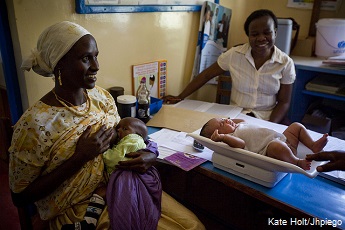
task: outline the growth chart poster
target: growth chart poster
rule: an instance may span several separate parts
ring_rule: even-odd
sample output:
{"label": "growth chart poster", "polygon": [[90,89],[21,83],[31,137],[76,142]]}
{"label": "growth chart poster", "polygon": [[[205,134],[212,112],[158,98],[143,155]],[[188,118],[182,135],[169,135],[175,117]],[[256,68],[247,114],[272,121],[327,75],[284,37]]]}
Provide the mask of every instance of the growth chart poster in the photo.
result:
{"label": "growth chart poster", "polygon": [[146,78],[146,86],[150,92],[150,96],[157,98],[161,98],[166,95],[167,73],[167,60],[160,60],[158,61],[148,62],[143,64],[133,65],[132,87],[132,91],[133,95],[136,95],[136,92],[140,84],[141,79],[144,77]]}

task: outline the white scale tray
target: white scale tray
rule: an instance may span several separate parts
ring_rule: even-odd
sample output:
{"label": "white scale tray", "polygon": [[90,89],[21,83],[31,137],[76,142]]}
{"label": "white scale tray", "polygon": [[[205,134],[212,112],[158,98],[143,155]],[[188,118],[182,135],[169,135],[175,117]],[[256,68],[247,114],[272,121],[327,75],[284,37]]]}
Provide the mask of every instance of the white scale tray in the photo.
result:
{"label": "white scale tray", "polygon": [[299,167],[290,163],[285,162],[242,149],[237,148],[233,148],[222,142],[215,142],[208,138],[200,136],[199,134],[189,133],[188,135],[192,137],[206,147],[214,151],[212,158],[213,166],[241,177],[270,188],[274,187],[277,183],[289,173],[299,173],[311,178],[317,177],[318,173],[315,168],[322,163],[313,161],[310,170],[306,171]]}

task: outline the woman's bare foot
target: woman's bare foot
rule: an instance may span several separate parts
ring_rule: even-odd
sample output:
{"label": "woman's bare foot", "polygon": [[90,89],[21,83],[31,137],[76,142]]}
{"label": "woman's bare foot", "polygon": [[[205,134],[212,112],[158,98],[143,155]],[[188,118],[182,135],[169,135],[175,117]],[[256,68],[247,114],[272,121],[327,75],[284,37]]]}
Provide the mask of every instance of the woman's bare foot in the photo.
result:
{"label": "woman's bare foot", "polygon": [[321,138],[314,142],[314,143],[311,149],[314,152],[312,153],[316,153],[322,151],[323,149],[326,145],[328,141],[328,134],[326,134],[328,133],[324,134]]}
{"label": "woman's bare foot", "polygon": [[303,159],[298,159],[296,165],[301,168],[305,170],[310,170],[311,166],[311,161],[310,161]]}

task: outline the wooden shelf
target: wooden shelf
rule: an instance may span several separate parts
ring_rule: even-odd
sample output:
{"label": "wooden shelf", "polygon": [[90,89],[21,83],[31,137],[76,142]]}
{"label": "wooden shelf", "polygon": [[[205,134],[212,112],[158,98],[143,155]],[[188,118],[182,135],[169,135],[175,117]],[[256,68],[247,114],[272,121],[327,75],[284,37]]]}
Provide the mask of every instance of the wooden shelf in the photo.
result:
{"label": "wooden shelf", "polygon": [[302,93],[308,95],[319,97],[330,99],[342,101],[345,101],[345,94],[344,96],[329,94],[318,92],[306,90],[303,90]]}

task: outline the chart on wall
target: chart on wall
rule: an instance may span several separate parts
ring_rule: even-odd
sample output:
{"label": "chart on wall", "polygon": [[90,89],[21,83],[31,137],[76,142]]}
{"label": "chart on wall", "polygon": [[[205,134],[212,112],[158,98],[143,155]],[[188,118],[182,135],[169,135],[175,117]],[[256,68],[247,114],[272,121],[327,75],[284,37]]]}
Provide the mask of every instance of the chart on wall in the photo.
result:
{"label": "chart on wall", "polygon": [[133,66],[132,72],[133,70],[132,79],[132,91],[133,95],[136,95],[136,91],[138,88],[141,80],[144,76],[146,79],[146,85],[150,92],[150,96],[157,98],[161,98],[166,95],[167,73],[167,60],[160,60],[156,61],[150,62],[134,65]]}
{"label": "chart on wall", "polygon": [[[232,10],[210,1],[205,1],[202,7],[199,26],[198,42],[195,54],[194,63],[192,74],[192,79],[209,66],[217,61],[217,59],[220,55],[222,53],[227,50],[227,44],[229,33],[230,22],[232,14]],[[207,83],[216,84],[216,79],[213,79]]]}

